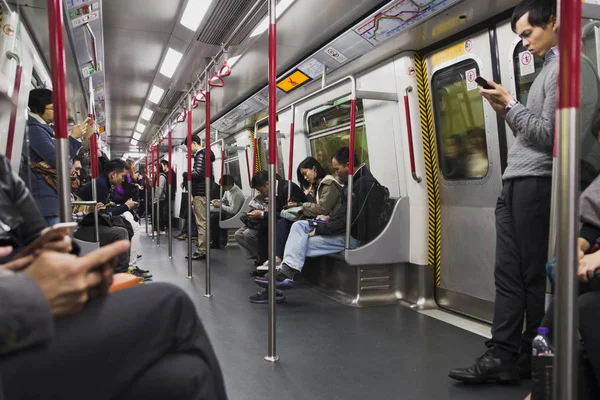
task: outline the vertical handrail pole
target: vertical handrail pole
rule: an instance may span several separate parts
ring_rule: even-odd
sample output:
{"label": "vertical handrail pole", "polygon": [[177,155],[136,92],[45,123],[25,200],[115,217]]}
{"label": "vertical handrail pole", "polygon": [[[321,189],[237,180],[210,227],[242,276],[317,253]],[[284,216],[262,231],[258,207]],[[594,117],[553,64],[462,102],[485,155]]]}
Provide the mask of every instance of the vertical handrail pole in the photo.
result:
{"label": "vertical handrail pole", "polygon": [[193,252],[192,243],[192,159],[193,155],[192,150],[192,94],[188,94],[187,123],[187,150],[188,154],[187,161],[187,180],[188,202],[187,206],[188,210],[187,219],[188,217],[188,229],[187,233],[188,245],[188,272],[187,279],[193,279],[192,262],[192,256]]}
{"label": "vertical handrail pole", "polygon": [[[205,105],[205,186],[205,213],[205,228],[206,263],[205,276],[205,292],[204,297],[208,298],[212,297],[211,290],[211,265],[210,258],[211,254],[210,241],[210,210],[212,189],[211,174],[211,169],[212,165],[211,160],[211,140],[210,136],[211,118],[210,111],[211,113],[211,85],[207,84],[207,88],[205,96],[206,100]],[[211,78],[209,78],[209,83]]]}
{"label": "vertical handrail pole", "polygon": [[7,52],[6,55],[8,59],[16,60],[17,65],[15,73],[15,80],[13,88],[12,96],[12,100],[14,104],[14,107],[12,107],[11,111],[7,141],[6,150],[5,154],[9,161],[11,160],[16,124],[18,109],[18,101],[20,93],[21,84],[23,67],[19,56],[15,53],[11,52]]}
{"label": "vertical handrail pole", "polygon": [[249,188],[251,185],[251,179],[250,168],[248,152],[248,148],[246,146],[245,152],[246,164],[247,168],[248,182]]}
{"label": "vertical handrail pole", "polygon": [[[160,157],[160,148],[161,138],[158,138],[156,145],[156,180],[155,185],[160,189],[161,168]],[[160,246],[161,227],[160,222],[160,195],[156,195],[156,218],[157,246]]]}
{"label": "vertical handrail pole", "polygon": [[405,91],[404,100],[407,131],[409,149],[409,153],[411,172],[413,178],[418,184],[423,180],[417,176],[416,171],[413,140],[412,131],[412,125],[410,113],[410,106],[408,94],[413,90],[412,86],[408,86]]}
{"label": "vertical handrail pole", "polygon": [[168,257],[172,258],[173,243],[172,240],[173,239],[172,232],[172,189],[172,176],[173,172],[172,167],[172,131],[169,127],[168,136],[168,165],[169,169],[168,174],[168,194],[167,198],[168,210]]}
{"label": "vertical handrail pole", "polygon": [[269,177],[269,202],[268,225],[269,282],[268,289],[269,308],[268,323],[268,353],[264,360],[271,362],[276,362],[279,358],[276,351],[276,317],[275,313],[276,305],[276,289],[275,252],[276,192],[276,172],[277,152],[276,115],[277,110],[276,87],[277,70],[276,49],[277,42],[276,35],[276,0],[268,0],[269,28],[268,76],[269,80],[268,113],[269,111],[269,155],[268,159],[269,167],[268,173]]}
{"label": "vertical handrail pole", "polygon": [[[222,202],[223,197],[224,193],[223,188],[223,181],[225,165],[225,154],[224,143],[222,140],[221,145],[221,174],[219,184],[220,182],[220,196],[218,200]],[[222,203],[219,209],[219,224],[222,218]],[[219,234],[220,236],[220,231]],[[219,242],[220,244],[220,239]]]}
{"label": "vertical handrail pole", "polygon": [[148,155],[146,152],[145,163],[145,175],[144,173],[145,181],[144,191],[145,193],[145,216],[144,214],[146,225],[146,236],[148,233],[148,191],[149,193],[148,176],[149,172],[148,165]]}
{"label": "vertical handrail pole", "polygon": [[292,120],[290,124],[290,134],[289,155],[288,176],[288,201],[291,200],[291,193],[293,173],[293,159],[295,135],[295,105],[291,105],[291,115]]}
{"label": "vertical handrail pole", "polygon": [[[90,137],[90,160],[92,172],[92,199],[94,202],[98,202],[97,191],[97,180],[99,176],[98,157],[98,145],[96,132]],[[99,233],[99,228],[98,211],[97,207],[94,207],[94,234],[95,242],[100,242]],[[94,118],[92,114],[90,114],[90,118]]]}
{"label": "vertical handrail pole", "polygon": [[66,93],[67,87],[65,74],[66,68],[64,46],[62,0],[47,0],[49,32],[49,40],[53,93],[53,103],[55,107],[55,127],[56,161],[58,180],[58,199],[60,220],[69,223],[72,219],[72,210],[70,194],[71,188],[69,165],[70,156],[69,139],[67,129],[67,110]]}
{"label": "vertical handrail pole", "polygon": [[353,87],[353,92],[351,98],[350,132],[349,139],[349,158],[348,179],[347,188],[348,186],[347,197],[346,228],[346,232],[345,245],[346,249],[350,249],[350,243],[352,219],[352,196],[353,184],[354,168],[355,140],[356,116],[356,95]]}
{"label": "vertical handrail pole", "polygon": [[151,173],[150,180],[151,178],[151,203],[152,201],[151,208],[151,237],[154,242],[155,238],[154,232],[156,228],[155,211],[155,207],[154,203],[155,199],[155,151],[153,143],[150,147],[151,151],[152,159],[150,171]]}
{"label": "vertical handrail pole", "polygon": [[579,111],[581,104],[581,22],[582,2],[578,0],[559,0],[559,58],[556,126],[558,134],[558,190],[557,209],[559,216],[557,222],[557,230],[560,234],[557,239],[557,249],[556,316],[554,326],[556,356],[554,362],[554,400],[567,400],[576,399],[578,395],[578,335],[577,331],[578,321],[577,298],[578,294],[577,265],[577,240],[579,216],[578,200],[580,152]]}

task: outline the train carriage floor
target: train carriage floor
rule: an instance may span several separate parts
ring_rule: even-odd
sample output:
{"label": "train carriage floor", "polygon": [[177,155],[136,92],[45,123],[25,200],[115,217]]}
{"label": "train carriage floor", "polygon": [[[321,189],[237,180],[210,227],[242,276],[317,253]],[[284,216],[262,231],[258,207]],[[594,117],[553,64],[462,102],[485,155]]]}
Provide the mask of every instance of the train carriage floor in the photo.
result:
{"label": "train carriage floor", "polygon": [[193,280],[187,280],[187,243],[173,240],[173,259],[167,257],[168,242],[163,234],[160,247],[143,233],[141,240],[141,267],[152,271],[154,282],[170,282],[182,288],[193,298],[200,316],[210,336],[222,368],[230,399],[251,400],[275,399],[279,400],[356,399],[390,400],[395,399],[488,399],[523,399],[528,391],[530,380],[513,385],[489,385],[467,386],[456,383],[446,376],[451,368],[469,365],[484,349],[485,338],[415,311],[403,305],[362,308],[343,306],[305,286],[287,291],[287,303],[277,305],[277,351],[281,361],[274,363],[264,361],[267,349],[267,305],[255,305],[248,302],[248,296],[259,289],[248,274],[250,266],[237,247],[231,246],[224,250],[212,250],[211,262],[213,298],[205,298],[205,261],[193,261]]}

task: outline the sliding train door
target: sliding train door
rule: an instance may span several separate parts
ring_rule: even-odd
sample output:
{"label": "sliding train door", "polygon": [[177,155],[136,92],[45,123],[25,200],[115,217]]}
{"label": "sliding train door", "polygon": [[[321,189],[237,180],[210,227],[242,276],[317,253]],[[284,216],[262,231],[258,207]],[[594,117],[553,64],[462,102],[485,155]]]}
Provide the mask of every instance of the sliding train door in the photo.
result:
{"label": "sliding train door", "polygon": [[436,299],[440,306],[483,320],[491,321],[493,315],[494,287],[495,225],[494,209],[501,190],[501,169],[497,117],[494,111],[478,93],[477,76],[493,79],[489,32],[485,31],[429,55],[427,59],[435,127],[441,207],[441,256],[440,279],[435,289]]}

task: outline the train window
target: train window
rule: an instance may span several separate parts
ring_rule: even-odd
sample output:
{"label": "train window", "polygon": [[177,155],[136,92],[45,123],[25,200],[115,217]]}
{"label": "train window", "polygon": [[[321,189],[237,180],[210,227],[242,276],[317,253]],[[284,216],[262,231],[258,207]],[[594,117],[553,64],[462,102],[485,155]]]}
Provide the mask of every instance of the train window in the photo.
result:
{"label": "train window", "polygon": [[482,98],[476,89],[468,90],[466,77],[468,73],[473,71],[478,75],[477,63],[473,60],[465,60],[435,73],[432,78],[432,88],[439,158],[442,174],[446,180],[458,180],[481,179],[487,175],[489,167],[483,105]]}
{"label": "train window", "polygon": [[[311,150],[311,155],[319,161],[328,174],[335,174],[331,165],[331,159],[336,150],[349,145],[350,129],[350,102],[349,100],[339,104],[325,108],[321,108],[313,112],[308,114],[308,127]],[[369,168],[369,162],[367,141],[362,100],[358,98],[357,103],[357,115],[355,137],[355,150],[360,162],[366,164]]]}
{"label": "train window", "polygon": [[241,173],[240,168],[239,159],[230,159],[225,161],[225,170],[226,174],[231,175],[233,178],[235,183],[238,187],[242,188],[241,179]]}
{"label": "train window", "polygon": [[533,82],[543,67],[544,60],[536,56],[533,58],[534,68],[525,70],[523,67],[521,59],[523,52],[527,51],[520,41],[513,53],[513,64],[515,80],[517,92],[517,98],[520,103],[527,104],[528,93]]}
{"label": "train window", "polygon": [[583,39],[583,51],[586,56],[591,60],[597,71],[598,71],[598,54],[596,36],[598,30],[600,30],[600,27],[596,26],[597,22],[593,24],[595,25],[588,28],[587,30]]}
{"label": "train window", "polygon": [[[325,109],[321,108],[317,112],[309,114],[308,121],[308,133],[310,134],[318,132],[320,133],[343,125],[349,125],[350,121],[350,100],[345,101],[345,102],[331,106],[327,106]],[[357,125],[364,120],[364,112],[362,100],[358,99],[357,102]]]}

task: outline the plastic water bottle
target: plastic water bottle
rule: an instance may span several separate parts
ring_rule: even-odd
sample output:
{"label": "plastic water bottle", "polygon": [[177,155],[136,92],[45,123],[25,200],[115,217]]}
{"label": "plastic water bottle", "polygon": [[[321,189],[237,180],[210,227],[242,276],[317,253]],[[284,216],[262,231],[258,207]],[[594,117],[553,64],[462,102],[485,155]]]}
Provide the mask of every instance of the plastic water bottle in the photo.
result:
{"label": "plastic water bottle", "polygon": [[538,327],[538,334],[534,339],[532,345],[532,393],[531,400],[552,400],[553,386],[553,368],[554,352],[548,337],[548,328],[544,327]]}

